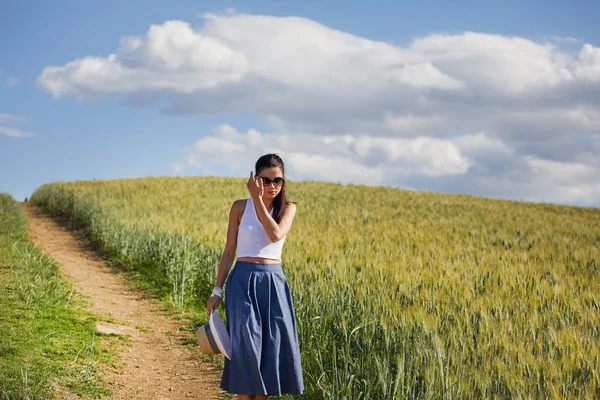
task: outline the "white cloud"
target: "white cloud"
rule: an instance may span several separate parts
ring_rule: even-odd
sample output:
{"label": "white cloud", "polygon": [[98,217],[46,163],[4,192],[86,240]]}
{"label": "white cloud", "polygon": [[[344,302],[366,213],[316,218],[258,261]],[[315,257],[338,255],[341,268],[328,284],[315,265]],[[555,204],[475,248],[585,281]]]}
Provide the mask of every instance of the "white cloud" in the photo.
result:
{"label": "white cloud", "polygon": [[551,40],[555,42],[562,43],[576,43],[580,40],[574,37],[569,37],[551,36],[550,39]]}
{"label": "white cloud", "polygon": [[246,147],[244,144],[239,142],[238,136],[242,136],[232,127],[228,125],[222,125],[215,130],[215,135],[206,137],[197,141],[194,145],[195,151],[206,153],[214,153],[212,154],[220,153],[223,155],[233,155],[241,153],[245,151]]}
{"label": "white cloud", "polygon": [[335,155],[325,156],[319,154],[315,154],[299,152],[291,152],[288,154],[282,153],[291,167],[286,167],[292,170],[295,175],[300,177],[344,183],[367,184],[382,184],[385,172],[385,168],[380,166],[371,167],[365,166],[350,159]]}
{"label": "white cloud", "polygon": [[5,123],[9,121],[13,120],[17,117],[16,116],[9,114],[4,113],[0,113],[0,123]]}
{"label": "white cloud", "polygon": [[[112,93],[134,96],[152,92],[167,98],[167,113],[208,113],[245,111],[267,119],[278,119],[287,126],[287,131],[319,132],[325,134],[360,133],[366,129],[385,129],[380,133],[393,136],[406,122],[401,118],[430,119],[433,114],[436,136],[449,134],[438,122],[445,121],[455,130],[479,131],[488,129],[487,120],[496,121],[515,111],[546,109],[551,99],[560,109],[575,105],[573,99],[597,105],[597,87],[578,87],[590,82],[597,83],[600,69],[599,48],[585,43],[577,58],[563,52],[553,43],[539,43],[523,38],[472,32],[457,34],[433,34],[415,39],[407,48],[371,40],[329,28],[306,18],[237,14],[230,11],[223,14],[204,13],[204,26],[196,30],[184,21],[169,21],[150,27],[145,36],[124,37],[117,52],[105,57],[84,57],[60,66],[47,66],[38,79],[38,83],[57,97],[72,95],[82,100]],[[588,99],[574,91],[588,91]]]}
{"label": "white cloud", "polygon": [[51,66],[45,67],[38,79],[38,84],[50,91],[56,98],[66,95],[75,95],[81,99],[112,93],[127,93],[150,90],[163,90],[186,93],[218,86],[224,83],[238,81],[244,76],[247,68],[247,62],[244,55],[231,49],[216,39],[194,31],[187,22],[179,21],[167,21],[160,25],[151,25],[145,38],[127,37],[122,39],[119,54],[113,53],[106,57],[87,57],[72,61],[61,67]]}
{"label": "white cloud", "polygon": [[579,61],[576,65],[576,72],[577,76],[585,79],[591,81],[600,81],[600,48],[593,46],[589,44],[585,44],[582,48],[579,54]]}
{"label": "white cloud", "polygon": [[292,17],[288,18],[237,14],[205,14],[206,23],[202,30],[194,31],[187,22],[179,21],[167,21],[160,25],[152,25],[144,37],[124,37],[118,52],[107,57],[88,57],[72,61],[61,67],[51,66],[45,67],[37,81],[56,97],[71,94],[83,97],[111,93],[120,93],[141,90],[169,90],[188,93],[239,83],[267,81],[271,84],[306,90],[312,88],[327,92],[342,90],[354,92],[351,86],[383,90],[390,84],[397,86],[448,89],[462,89],[462,83],[444,73],[431,63],[411,51],[380,42],[376,42],[331,29],[308,19]]}
{"label": "white cloud", "polygon": [[478,133],[476,134],[465,135],[455,138],[453,141],[462,152],[469,154],[479,154],[483,152],[487,153],[492,152],[501,153],[509,155],[514,153],[513,149],[509,148],[506,144],[497,139],[488,137],[485,133]]}
{"label": "white cloud", "polygon": [[525,156],[517,169],[516,163],[511,173],[500,176],[491,176],[485,179],[479,176],[476,180],[480,190],[500,197],[511,198],[521,200],[584,204],[597,204],[600,197],[600,164],[597,158],[594,166],[581,163],[567,163],[541,159],[531,156]]}
{"label": "white cloud", "polygon": [[438,115],[428,116],[402,115],[396,115],[388,114],[384,116],[384,123],[387,128],[394,132],[399,134],[412,136],[416,134],[431,133],[431,129],[444,129],[447,125],[448,121],[445,116],[436,116]]}
{"label": "white cloud", "polygon": [[[123,37],[117,51],[105,57],[83,57],[58,66],[45,67],[37,82],[56,97],[71,96],[84,100],[120,93],[133,103],[165,102],[165,114],[215,114],[243,112],[263,120],[271,134],[252,130],[244,133],[224,124],[186,150],[188,164],[206,167],[227,158],[229,171],[244,170],[269,148],[285,151],[293,163],[324,179],[361,180],[425,188],[468,191],[485,195],[502,190],[531,198],[569,198],[575,201],[600,201],[594,186],[578,171],[579,165],[595,171],[600,153],[600,48],[568,37],[552,37],[543,43],[521,37],[472,32],[453,34],[435,33],[415,38],[406,46],[398,46],[336,30],[306,18],[240,14],[233,10],[203,14],[204,24],[198,29],[183,21],[168,21],[150,27],[144,36]],[[542,174],[559,174],[543,162],[557,163],[572,179],[570,184],[565,180],[537,179]],[[328,165],[326,173],[319,166],[313,172],[312,165]]]}
{"label": "white cloud", "polygon": [[269,152],[279,153],[286,164],[286,174],[296,180],[313,179],[345,183],[370,184],[385,184],[397,187],[458,192],[535,201],[549,201],[584,204],[595,204],[600,196],[600,158],[594,155],[580,162],[559,162],[519,153],[501,140],[483,132],[458,136],[452,139],[438,139],[429,137],[397,138],[366,136],[322,136],[307,134],[263,133],[253,129],[240,133],[232,125],[224,124],[214,129],[211,134],[186,147],[187,163],[206,172],[226,167],[228,175],[246,176],[258,157]]}
{"label": "white cloud", "polygon": [[593,179],[598,176],[598,172],[590,165],[586,165],[581,163],[566,163],[540,159],[533,157],[527,157],[526,160],[530,168],[532,173],[539,177],[543,177],[554,183],[567,183],[572,180],[582,180]]}
{"label": "white cloud", "polygon": [[23,122],[27,122],[29,120],[25,117],[4,113],[0,113],[0,134],[12,137],[32,137],[37,136],[35,133],[31,132],[24,131],[20,129],[5,125],[6,124],[11,124]]}
{"label": "white cloud", "polygon": [[238,131],[230,125],[225,124],[218,127],[209,135],[199,140],[191,146],[186,147],[187,162],[196,167],[219,165],[229,168],[231,172],[243,175],[259,156],[266,152],[279,152],[289,160],[288,173],[299,176],[312,177],[342,182],[383,183],[386,173],[394,176],[403,175],[446,176],[466,173],[469,167],[468,160],[460,154],[459,148],[451,141],[432,138],[398,139],[365,136],[355,137],[348,135],[340,137],[309,135],[290,135],[275,133],[262,133],[252,128],[245,133]]}
{"label": "white cloud", "polygon": [[22,131],[22,130],[5,126],[0,126],[0,134],[2,134],[13,137],[31,137],[35,136],[35,134],[31,132]]}
{"label": "white cloud", "polygon": [[566,111],[566,115],[568,119],[572,122],[574,126],[582,130],[591,132],[600,133],[600,108],[597,108],[586,106],[571,109]]}
{"label": "white cloud", "polygon": [[384,159],[394,166],[409,170],[414,174],[421,174],[431,176],[438,176],[464,174],[468,170],[469,164],[467,159],[462,156],[457,146],[449,140],[442,140],[434,138],[420,137],[413,139],[404,139],[364,136],[360,136],[353,145],[357,154],[364,158],[373,155],[379,160]]}
{"label": "white cloud", "polygon": [[469,32],[452,35],[446,34],[432,35],[414,40],[411,49],[418,51],[421,56],[434,62],[451,76],[463,81],[473,90],[485,90],[506,95],[513,95],[540,88],[550,87],[574,78],[566,58],[551,43],[540,44],[524,38]]}

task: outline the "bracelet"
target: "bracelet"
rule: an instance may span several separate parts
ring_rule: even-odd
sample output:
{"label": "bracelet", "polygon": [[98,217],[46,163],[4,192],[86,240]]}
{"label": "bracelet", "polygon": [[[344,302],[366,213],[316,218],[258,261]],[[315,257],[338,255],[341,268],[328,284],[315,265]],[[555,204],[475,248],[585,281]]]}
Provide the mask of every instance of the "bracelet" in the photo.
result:
{"label": "bracelet", "polygon": [[213,296],[217,296],[222,298],[223,292],[222,288],[216,287],[212,290],[211,297]]}

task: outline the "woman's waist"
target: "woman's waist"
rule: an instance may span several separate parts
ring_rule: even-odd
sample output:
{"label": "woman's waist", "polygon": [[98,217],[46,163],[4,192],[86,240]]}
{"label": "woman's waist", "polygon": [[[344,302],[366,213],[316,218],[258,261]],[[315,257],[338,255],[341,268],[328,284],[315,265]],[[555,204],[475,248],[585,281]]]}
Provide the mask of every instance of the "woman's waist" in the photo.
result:
{"label": "woman's waist", "polygon": [[261,271],[282,271],[282,266],[281,262],[257,262],[237,259],[235,263],[234,268],[238,268],[246,270]]}

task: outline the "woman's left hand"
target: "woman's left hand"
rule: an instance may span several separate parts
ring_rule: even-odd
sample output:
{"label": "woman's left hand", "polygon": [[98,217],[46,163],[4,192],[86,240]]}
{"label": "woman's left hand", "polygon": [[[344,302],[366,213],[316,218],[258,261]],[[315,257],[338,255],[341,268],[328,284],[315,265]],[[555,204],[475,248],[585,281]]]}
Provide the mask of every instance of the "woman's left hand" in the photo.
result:
{"label": "woman's left hand", "polygon": [[263,180],[259,177],[254,177],[252,171],[250,173],[249,181],[248,179],[247,186],[249,191],[253,199],[262,198],[262,197],[264,193],[264,189]]}

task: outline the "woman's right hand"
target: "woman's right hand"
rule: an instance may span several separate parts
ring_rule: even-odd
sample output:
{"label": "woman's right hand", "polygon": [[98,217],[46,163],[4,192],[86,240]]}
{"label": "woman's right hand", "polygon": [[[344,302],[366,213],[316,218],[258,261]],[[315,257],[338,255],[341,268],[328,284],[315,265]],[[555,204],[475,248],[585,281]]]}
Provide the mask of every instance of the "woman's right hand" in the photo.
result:
{"label": "woman's right hand", "polygon": [[222,299],[221,298],[221,297],[214,295],[215,296],[211,296],[207,301],[207,309],[208,315],[210,318],[210,315],[215,308],[219,305]]}
{"label": "woman's right hand", "polygon": [[261,198],[264,194],[264,186],[262,178],[257,176],[253,176],[253,172],[250,170],[250,176],[247,183],[247,187],[253,200],[256,198]]}

